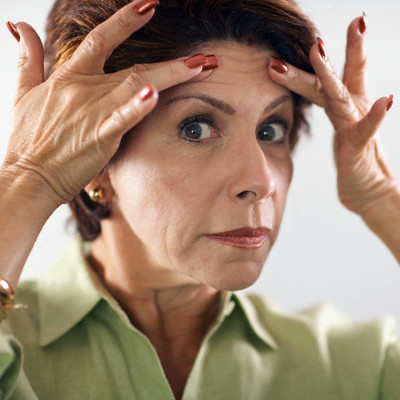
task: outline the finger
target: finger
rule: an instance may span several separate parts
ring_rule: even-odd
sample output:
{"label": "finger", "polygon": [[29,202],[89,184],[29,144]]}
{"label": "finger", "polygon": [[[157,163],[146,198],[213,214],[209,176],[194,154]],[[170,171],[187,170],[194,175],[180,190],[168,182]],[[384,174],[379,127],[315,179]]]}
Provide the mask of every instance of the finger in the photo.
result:
{"label": "finger", "polygon": [[[135,119],[131,120],[125,117],[126,124],[115,124],[114,119],[122,120],[122,116],[129,112],[131,106],[135,110],[137,106],[136,93],[142,88],[150,83],[154,93],[158,96],[159,90],[163,90],[186,81],[197,79],[200,75],[211,73],[211,70],[202,72],[202,66],[207,58],[203,55],[197,55],[186,59],[179,59],[161,63],[154,64],[138,65],[129,69],[130,72],[123,82],[114,88],[102,101],[106,108],[118,110],[109,118],[107,123],[105,123],[106,129],[114,132],[109,126],[116,126],[115,135],[121,135],[130,129],[137,123]],[[113,74],[112,80],[121,80],[127,72],[126,70]],[[125,129],[125,131],[120,131],[117,129]],[[155,85],[152,81],[156,81]]]}
{"label": "finger", "polygon": [[360,113],[354,103],[351,95],[346,87],[336,73],[329,60],[324,43],[319,37],[316,44],[310,49],[310,61],[319,79],[325,98],[326,104],[325,109],[333,124],[336,130],[340,130],[342,126],[360,120]]}
{"label": "finger", "polygon": [[[130,72],[123,82],[110,93],[104,100],[108,104],[121,104],[102,125],[100,132],[108,137],[115,137],[120,138],[124,133],[128,131],[150,112],[155,107],[158,97],[158,92],[187,81],[191,81],[202,78],[209,75],[213,69],[218,67],[218,60],[216,56],[212,56],[206,57],[200,53],[191,57],[153,64],[139,65],[133,67],[129,70]],[[112,74],[119,79],[127,74],[127,70]],[[132,97],[132,93],[137,92],[138,88],[143,86],[146,81],[151,83],[146,86],[139,93]],[[206,68],[205,72],[202,68]]]}
{"label": "finger", "polygon": [[44,81],[44,54],[42,42],[34,29],[28,24],[22,22],[15,25],[16,28],[20,37],[18,68],[17,89],[15,101],[16,105],[26,93]]}
{"label": "finger", "polygon": [[99,138],[102,139],[111,144],[116,151],[117,148],[123,135],[131,129],[143,119],[148,114],[152,111],[156,104],[158,99],[158,93],[151,84],[146,86],[128,101],[115,110],[101,125],[99,129]]}
{"label": "finger", "polygon": [[71,60],[71,64],[75,72],[87,74],[91,74],[102,73],[105,62],[114,49],[136,31],[148,22],[154,14],[154,9],[159,2],[156,0],[136,0],[123,7],[119,10],[107,20],[93,29],[79,46],[75,52]]}
{"label": "finger", "polygon": [[205,56],[202,54],[197,54],[188,58],[184,57],[174,60],[156,63],[135,65],[133,67],[114,73],[112,79],[118,81],[123,81],[137,89],[146,83],[151,82],[154,87],[160,92],[171,87],[186,81],[195,81],[204,79],[212,73],[212,70],[218,67],[218,60],[216,56]]}
{"label": "finger", "polygon": [[367,26],[367,19],[365,13],[362,16],[354,20],[349,26],[347,36],[346,59],[343,76],[343,82],[352,94],[367,95],[367,55],[365,39],[365,33]]}
{"label": "finger", "polygon": [[370,110],[365,116],[358,124],[357,129],[353,130],[354,133],[349,137],[350,142],[355,149],[362,149],[375,134],[383,121],[387,113],[390,109],[393,103],[393,97],[392,95],[388,97],[383,97],[377,100],[373,105]]}
{"label": "finger", "polygon": [[272,80],[281,85],[307,99],[321,107],[325,107],[326,103],[325,98],[319,78],[314,74],[309,73],[299,69],[275,57],[271,57],[268,69],[269,74]]}

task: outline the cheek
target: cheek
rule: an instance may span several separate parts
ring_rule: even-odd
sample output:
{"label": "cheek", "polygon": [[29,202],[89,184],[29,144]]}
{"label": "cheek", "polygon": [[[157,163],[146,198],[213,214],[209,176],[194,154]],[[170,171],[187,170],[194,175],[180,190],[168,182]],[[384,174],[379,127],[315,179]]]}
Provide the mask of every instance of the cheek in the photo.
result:
{"label": "cheek", "polygon": [[291,182],[293,174],[293,167],[292,154],[290,150],[288,145],[280,147],[275,147],[272,145],[267,145],[262,148],[268,169],[276,190],[276,194],[280,197],[286,198],[287,193]]}
{"label": "cheek", "polygon": [[135,139],[121,156],[110,174],[113,183],[117,204],[126,221],[138,235],[151,231],[164,241],[189,234],[192,225],[199,222],[211,198],[210,189],[205,182],[210,180],[203,176],[208,173],[206,162],[196,157],[175,152],[170,146]]}
{"label": "cheek", "polygon": [[273,198],[275,213],[275,223],[276,231],[275,238],[279,229],[285,207],[288,192],[291,182],[293,174],[293,166],[292,161],[290,155],[282,159],[278,160],[274,163],[272,172],[275,188],[275,192]]}

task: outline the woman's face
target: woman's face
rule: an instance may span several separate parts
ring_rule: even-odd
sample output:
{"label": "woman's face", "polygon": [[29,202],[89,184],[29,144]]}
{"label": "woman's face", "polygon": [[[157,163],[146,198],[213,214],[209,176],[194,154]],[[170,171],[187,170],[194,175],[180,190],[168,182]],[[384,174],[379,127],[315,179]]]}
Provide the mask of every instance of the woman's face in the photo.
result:
{"label": "woman's face", "polygon": [[221,42],[206,45],[200,52],[218,55],[220,66],[205,80],[181,85],[161,93],[158,107],[130,135],[116,162],[108,170],[114,193],[113,217],[123,235],[127,251],[144,251],[137,259],[147,259],[148,266],[140,266],[167,272],[166,279],[201,282],[221,290],[233,290],[247,287],[256,280],[277,235],[292,174],[292,166],[289,135],[293,121],[293,102],[289,91],[271,81],[266,70],[272,51],[231,42]]}

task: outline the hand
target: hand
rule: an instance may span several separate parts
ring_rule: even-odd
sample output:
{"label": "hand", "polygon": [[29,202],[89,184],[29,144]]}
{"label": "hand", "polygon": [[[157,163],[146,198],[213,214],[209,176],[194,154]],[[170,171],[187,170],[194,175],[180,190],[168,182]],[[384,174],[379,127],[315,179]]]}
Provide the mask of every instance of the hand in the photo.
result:
{"label": "hand", "polygon": [[339,198],[347,208],[361,215],[369,209],[380,202],[394,191],[398,190],[399,184],[386,162],[382,153],[381,145],[375,134],[378,128],[391,106],[393,101],[392,97],[383,97],[376,101],[371,107],[367,92],[366,75],[366,51],[365,40],[366,19],[365,15],[352,21],[348,30],[346,62],[342,81],[338,77],[329,62],[323,42],[319,39],[310,52],[310,60],[316,75],[309,74],[292,66],[280,64],[280,60],[272,59],[269,68],[269,74],[274,81],[307,98],[316,104],[324,108],[335,130],[334,141],[334,148],[337,171],[337,182]]}
{"label": "hand", "polygon": [[117,150],[122,136],[149,113],[157,103],[157,92],[190,79],[207,76],[211,71],[201,73],[203,66],[189,68],[183,59],[148,65],[140,65],[112,74],[103,74],[103,66],[108,56],[118,45],[146,23],[152,17],[154,9],[141,16],[134,12],[132,5],[128,4],[91,32],[70,58],[44,82],[43,47],[36,32],[26,23],[18,23],[17,28],[20,38],[19,80],[14,112],[13,129],[5,159],[0,171],[17,178],[28,173],[36,191],[43,192],[43,197],[54,203],[55,207],[70,200],[99,173]]}

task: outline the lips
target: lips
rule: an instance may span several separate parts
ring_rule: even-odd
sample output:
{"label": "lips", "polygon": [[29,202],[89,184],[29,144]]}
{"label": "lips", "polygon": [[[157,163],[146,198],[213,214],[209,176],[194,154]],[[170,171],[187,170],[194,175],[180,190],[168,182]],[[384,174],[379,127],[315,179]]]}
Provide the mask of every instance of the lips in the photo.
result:
{"label": "lips", "polygon": [[215,240],[221,243],[235,247],[243,248],[248,249],[254,249],[262,247],[270,231],[270,229],[264,227],[254,228],[245,227],[239,229],[213,234],[206,235],[211,239]]}

